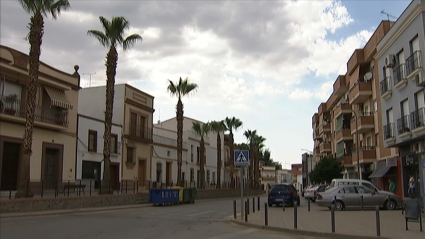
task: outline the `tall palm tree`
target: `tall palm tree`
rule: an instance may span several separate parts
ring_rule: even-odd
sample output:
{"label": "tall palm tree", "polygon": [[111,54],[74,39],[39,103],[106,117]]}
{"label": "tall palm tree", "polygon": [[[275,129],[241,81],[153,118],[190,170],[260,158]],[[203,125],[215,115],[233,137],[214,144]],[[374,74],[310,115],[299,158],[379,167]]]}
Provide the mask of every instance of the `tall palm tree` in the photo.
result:
{"label": "tall palm tree", "polygon": [[177,160],[178,166],[177,185],[182,185],[182,162],[183,140],[183,133],[184,107],[182,101],[182,97],[187,96],[192,92],[196,91],[198,85],[194,83],[190,83],[187,78],[183,80],[180,76],[179,82],[175,83],[170,80],[168,85],[167,90],[172,96],[177,96],[178,100],[176,108],[177,130]]}
{"label": "tall palm tree", "polygon": [[207,123],[202,124],[198,122],[193,122],[192,129],[193,131],[201,137],[200,146],[200,179],[201,177],[200,184],[200,188],[205,188],[205,166],[206,162],[205,147],[204,136],[206,136],[210,131],[210,125],[211,124]]}
{"label": "tall palm tree", "polygon": [[[241,120],[234,117],[226,117],[224,121],[226,128],[229,132],[230,138],[230,154],[233,155],[234,153],[234,137],[233,132],[238,130],[238,129],[242,127],[243,124]],[[233,173],[234,169],[234,164],[231,164],[230,175],[231,180],[231,184],[234,185],[234,177]]]}
{"label": "tall palm tree", "polygon": [[226,127],[223,120],[219,121],[213,121],[210,123],[211,129],[211,131],[217,133],[217,180],[216,188],[220,188],[221,186],[221,168],[222,164],[221,157],[221,138],[220,134],[226,130]]}
{"label": "tall palm tree", "polygon": [[23,154],[19,167],[17,191],[15,195],[16,198],[27,197],[32,197],[32,194],[29,188],[27,190],[27,183],[30,178],[30,162],[32,151],[33,130],[35,115],[37,84],[38,80],[41,50],[42,40],[44,32],[44,17],[48,18],[49,14],[53,19],[57,19],[62,10],[66,10],[70,8],[69,0],[18,0],[23,9],[30,15],[29,32],[27,36],[30,45],[29,58],[29,80],[27,88],[26,113],[25,134],[24,132]]}
{"label": "tall palm tree", "polygon": [[249,129],[244,132],[244,135],[248,141],[249,147],[249,156],[250,160],[249,173],[249,180],[251,183],[251,185],[254,185],[255,180],[254,179],[254,172],[255,156],[254,140],[257,136],[258,138],[257,131],[255,130],[249,130]]}
{"label": "tall palm tree", "polygon": [[265,146],[264,142],[266,141],[266,138],[262,137],[262,136],[257,135],[253,137],[254,158],[254,184],[255,186],[259,186],[259,176],[260,174],[259,169],[259,163],[260,155],[262,152]]}
{"label": "tall palm tree", "polygon": [[128,50],[138,42],[142,40],[141,36],[137,34],[132,34],[124,38],[125,31],[129,29],[130,23],[123,17],[113,17],[111,21],[108,20],[100,15],[99,19],[102,25],[103,31],[97,30],[89,30],[87,34],[96,38],[102,46],[108,49],[106,57],[106,75],[107,79],[106,84],[106,101],[104,139],[103,156],[104,166],[102,187],[101,188],[100,193],[109,194],[113,192],[110,189],[110,172],[111,132],[113,112],[114,94],[115,79],[118,59],[117,47],[121,46],[124,51]]}

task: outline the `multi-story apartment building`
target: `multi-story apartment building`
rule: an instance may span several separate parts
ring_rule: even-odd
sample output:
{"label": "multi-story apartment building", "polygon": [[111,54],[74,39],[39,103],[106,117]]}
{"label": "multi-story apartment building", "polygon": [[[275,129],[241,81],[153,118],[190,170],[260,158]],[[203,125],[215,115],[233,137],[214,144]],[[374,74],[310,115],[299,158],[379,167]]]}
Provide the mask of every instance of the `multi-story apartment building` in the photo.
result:
{"label": "multi-story apartment building", "polygon": [[393,22],[387,21],[382,21],[364,47],[360,49],[356,49],[347,63],[347,71],[345,75],[338,76],[333,86],[333,92],[326,102],[320,104],[318,112],[313,115],[312,121],[313,125],[314,153],[316,160],[321,157],[327,155],[333,156],[341,160],[345,167],[344,178],[359,178],[373,181],[381,188],[386,189],[385,180],[379,180],[385,176],[397,177],[397,168],[385,163],[376,163],[382,160],[393,162],[397,154],[397,150],[393,148],[384,148],[381,130],[382,121],[380,111],[381,104],[379,87],[380,85],[377,61],[374,57],[377,51],[377,44],[387,34]]}
{"label": "multi-story apartment building", "polygon": [[[33,132],[32,151],[30,166],[30,176],[32,192],[36,193],[41,190],[40,183],[43,182],[44,189],[53,189],[62,182],[75,179],[76,142],[77,138],[77,120],[78,98],[80,86],[80,78],[78,72],[78,66],[74,66],[75,74],[69,74],[58,70],[42,62],[39,69],[39,77],[35,107],[35,119]],[[29,62],[28,55],[4,46],[0,46],[0,122],[0,162],[1,190],[15,190],[17,186],[18,166],[22,154],[26,112],[26,99],[28,80],[28,66]]]}
{"label": "multi-story apartment building", "polygon": [[[76,178],[81,180],[87,186],[91,185],[92,189],[98,189],[103,178],[104,162],[103,151],[104,139],[103,141],[104,131],[104,119],[97,119],[86,115],[78,114],[78,132],[77,155],[77,166],[76,171],[77,175]],[[112,136],[111,140],[110,169],[110,184],[112,190],[120,190],[120,178],[122,163],[121,165],[122,157],[121,149],[122,137],[122,125],[113,123],[111,130]],[[80,101],[79,106],[86,103]]]}
{"label": "multi-story apartment building", "polygon": [[313,154],[307,153],[303,153],[302,156],[302,179],[303,185],[311,185],[312,183],[310,179],[309,174],[314,168],[317,162],[318,161],[313,160]]}
{"label": "multi-story apartment building", "polygon": [[[153,145],[152,170],[153,180],[158,183],[166,183],[166,185],[176,184],[178,172],[177,157],[177,132],[178,131],[161,127],[161,123],[154,124],[153,137],[154,144]],[[183,160],[182,169],[182,179],[188,186],[191,181],[193,186],[195,181],[194,172],[190,172],[190,168],[189,165],[196,162],[198,155],[191,154],[190,158],[188,158],[188,145],[187,140],[183,139],[183,149],[182,156]],[[195,146],[191,145],[192,149]]]}
{"label": "multi-story apartment building", "polygon": [[[122,125],[121,138],[117,138],[120,143],[121,157],[120,167],[121,183],[133,182],[136,181],[139,188],[147,188],[151,182],[151,165],[153,137],[152,138],[153,125],[154,97],[127,84],[117,84],[115,88],[113,115],[112,122],[117,125]],[[105,90],[106,86],[98,86],[100,87],[85,88],[80,90],[80,102],[85,102],[80,105],[78,110],[80,114],[98,119],[104,119],[105,103]]]}
{"label": "multi-story apartment building", "polygon": [[[201,181],[200,172],[200,142],[201,138],[192,130],[193,122],[198,122],[202,124],[205,123],[188,117],[184,117],[183,126],[183,140],[186,144],[186,149],[184,143],[182,173],[182,180],[194,183],[199,186]],[[208,187],[213,187],[216,185],[217,173],[217,142],[216,138],[217,134],[213,132],[209,132],[204,138],[206,159],[205,172],[205,182]],[[159,154],[159,142],[154,142],[156,153],[153,158],[155,164],[161,163],[161,171],[162,169],[162,164],[168,162],[169,168],[168,172],[173,172],[169,176],[175,183],[177,180],[177,151],[168,147],[166,154],[169,155],[164,162],[164,148]],[[161,136],[173,140],[177,140],[177,121],[175,117],[156,124],[155,127],[159,129],[154,131]],[[221,155],[222,159],[221,162],[224,162],[224,134],[221,132],[221,151],[222,149]],[[223,163],[221,169],[222,170],[221,175],[223,175]],[[164,133],[167,131],[171,133]],[[166,146],[162,145],[163,148]]]}
{"label": "multi-story apartment building", "polygon": [[425,76],[423,68],[423,59],[425,59],[425,38],[424,34],[425,24],[425,0],[413,0],[378,45],[378,51],[376,55],[379,67],[378,72],[381,80],[380,87],[382,98],[381,116],[384,123],[380,130],[383,130],[384,143],[386,147],[398,147],[401,156],[397,163],[402,169],[402,178],[398,187],[398,191],[403,191],[403,196],[408,197],[408,183],[411,176],[415,177],[416,185],[416,196],[422,195],[424,199],[425,161],[424,157],[425,149],[425,100],[424,96]]}

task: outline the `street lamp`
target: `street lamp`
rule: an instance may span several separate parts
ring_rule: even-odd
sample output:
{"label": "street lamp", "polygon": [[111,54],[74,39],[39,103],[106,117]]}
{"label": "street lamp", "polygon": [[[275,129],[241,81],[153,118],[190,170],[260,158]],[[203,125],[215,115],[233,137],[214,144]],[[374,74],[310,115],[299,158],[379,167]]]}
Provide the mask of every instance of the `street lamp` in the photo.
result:
{"label": "street lamp", "polygon": [[[357,149],[356,147],[357,164],[358,178],[361,179],[362,179],[362,176],[360,171],[359,154],[359,143],[358,126],[358,122],[357,124],[358,119],[357,115],[354,110],[350,107],[350,109],[354,115],[355,117],[355,123],[356,127],[355,131],[356,139],[356,143]],[[335,107],[341,107],[341,104],[339,104]]]}
{"label": "street lamp", "polygon": [[[305,149],[302,149],[300,150],[305,151],[310,154],[308,156],[309,159],[310,157],[310,166],[312,170],[313,168],[312,161],[314,153],[312,151]],[[310,183],[312,182],[309,182],[309,174],[308,159],[307,160],[307,171],[306,176],[308,185]]]}

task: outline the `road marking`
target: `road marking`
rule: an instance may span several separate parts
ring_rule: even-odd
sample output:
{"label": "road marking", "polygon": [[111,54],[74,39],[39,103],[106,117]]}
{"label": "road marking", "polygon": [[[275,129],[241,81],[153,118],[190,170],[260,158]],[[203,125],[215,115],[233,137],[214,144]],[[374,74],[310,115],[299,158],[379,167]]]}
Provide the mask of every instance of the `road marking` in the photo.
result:
{"label": "road marking", "polygon": [[235,238],[239,238],[243,235],[251,233],[258,231],[258,229],[250,228],[252,229],[249,229],[237,232],[224,234],[216,236],[210,237],[208,238],[211,239],[218,239]]}

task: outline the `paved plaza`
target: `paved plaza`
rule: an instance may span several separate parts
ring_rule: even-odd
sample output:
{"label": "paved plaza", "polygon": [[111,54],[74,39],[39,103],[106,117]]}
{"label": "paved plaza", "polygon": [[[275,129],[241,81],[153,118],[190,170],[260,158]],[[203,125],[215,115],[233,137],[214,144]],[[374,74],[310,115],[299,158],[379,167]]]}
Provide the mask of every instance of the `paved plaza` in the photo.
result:
{"label": "paved plaza", "polygon": [[[377,236],[376,213],[374,209],[368,209],[363,211],[359,210],[347,210],[335,212],[335,234],[353,235],[369,237]],[[409,230],[405,231],[405,219],[400,210],[390,211],[382,210],[380,213],[380,235],[385,238],[404,239],[425,239],[425,232],[420,232],[419,222],[409,222]],[[311,203],[310,212],[308,210],[307,201],[302,199],[301,204],[297,209],[297,231],[305,231],[323,233],[332,233],[331,220],[331,211],[327,208],[318,207],[315,203]],[[273,206],[268,208],[268,227],[288,229],[294,229],[294,211],[293,207],[286,207],[284,212],[282,207]],[[255,202],[256,208],[256,212],[252,213],[252,201],[250,201],[250,213],[248,217],[248,223],[263,226],[265,225],[265,213],[264,206],[265,198],[262,199],[260,211],[257,210],[257,202]],[[236,221],[241,222],[239,214]],[[423,229],[425,229],[425,223],[423,219]]]}

